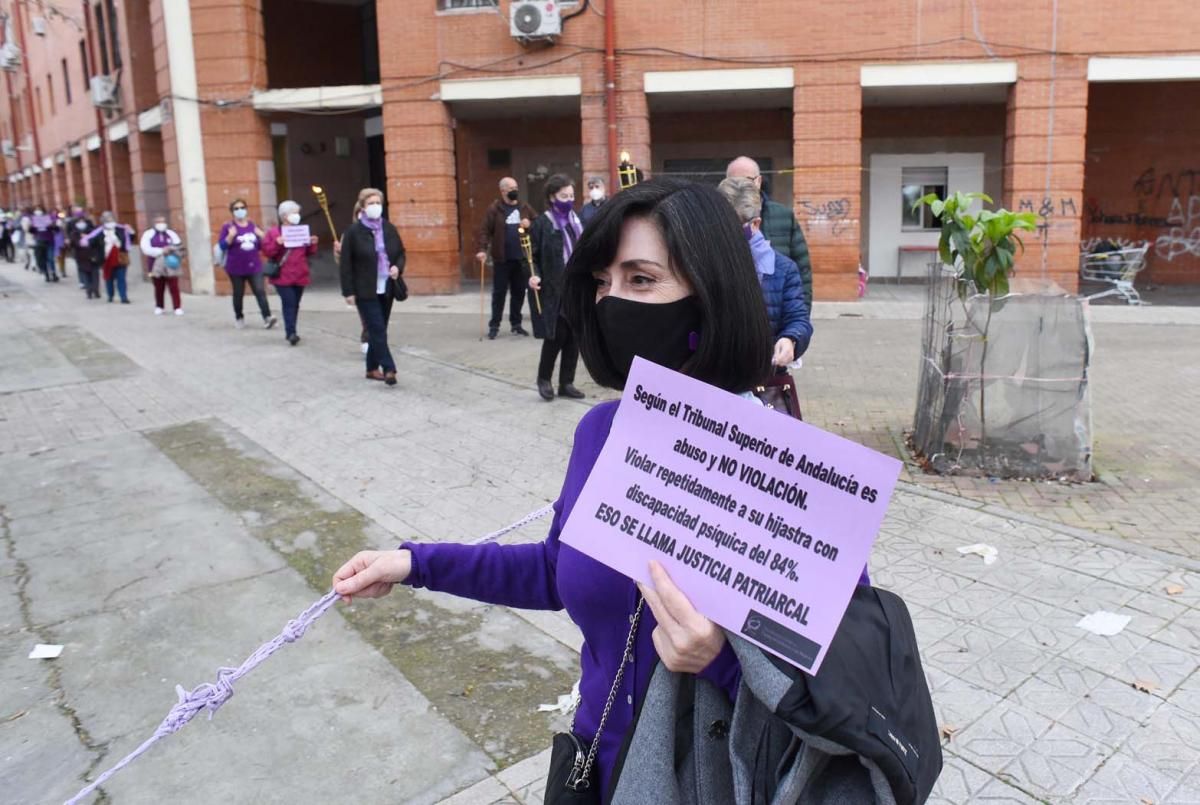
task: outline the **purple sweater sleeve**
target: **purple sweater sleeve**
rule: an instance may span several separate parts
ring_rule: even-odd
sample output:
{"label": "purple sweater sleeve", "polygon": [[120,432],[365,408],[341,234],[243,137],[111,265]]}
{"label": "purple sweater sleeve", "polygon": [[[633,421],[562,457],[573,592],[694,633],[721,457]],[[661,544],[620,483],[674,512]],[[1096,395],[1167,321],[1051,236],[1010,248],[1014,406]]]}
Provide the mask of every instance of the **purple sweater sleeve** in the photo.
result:
{"label": "purple sweater sleeve", "polygon": [[489,603],[531,609],[560,610],[564,608],[557,589],[557,568],[560,534],[606,437],[616,406],[603,404],[586,413],[576,429],[574,443],[560,494],[553,506],[554,516],[547,538],[541,543],[508,545],[490,544],[481,545],[404,543],[400,548],[412,551],[412,569],[407,584]]}
{"label": "purple sweater sleeve", "polygon": [[559,610],[563,608],[556,589],[556,564],[558,549],[558,533],[561,529],[561,498],[555,505],[555,517],[550,534],[544,542],[530,544],[502,545],[494,543],[480,545],[404,543],[400,548],[412,551],[412,571],[405,584],[493,604],[529,609]]}

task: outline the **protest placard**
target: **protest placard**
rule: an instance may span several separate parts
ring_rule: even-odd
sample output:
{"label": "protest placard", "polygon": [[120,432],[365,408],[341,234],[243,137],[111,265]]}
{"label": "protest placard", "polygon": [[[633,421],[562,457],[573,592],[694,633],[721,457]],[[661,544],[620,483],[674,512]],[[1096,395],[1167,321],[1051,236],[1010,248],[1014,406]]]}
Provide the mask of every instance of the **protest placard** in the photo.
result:
{"label": "protest placard", "polygon": [[699,611],[718,624],[815,675],[844,614],[879,529],[901,467],[899,461],[745,399],[639,358],[635,360],[608,438],[560,536],[562,541],[635,580],[649,582],[648,562],[656,559]]}
{"label": "protest placard", "polygon": [[283,245],[287,248],[298,248],[308,246],[310,241],[310,229],[308,225],[285,225],[281,227],[281,235],[284,241]]}
{"label": "protest placard", "polygon": [[30,223],[31,227],[37,229],[45,229],[51,226],[54,220],[50,215],[42,214],[44,215],[35,215],[31,216]]}

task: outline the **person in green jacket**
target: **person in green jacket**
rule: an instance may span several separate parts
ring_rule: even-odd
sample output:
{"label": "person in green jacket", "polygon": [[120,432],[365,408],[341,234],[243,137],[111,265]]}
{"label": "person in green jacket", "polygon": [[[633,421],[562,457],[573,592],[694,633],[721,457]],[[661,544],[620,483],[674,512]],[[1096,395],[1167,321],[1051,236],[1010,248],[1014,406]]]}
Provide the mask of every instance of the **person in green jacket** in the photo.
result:
{"label": "person in green jacket", "polygon": [[774,249],[794,261],[799,269],[804,289],[805,300],[808,308],[812,310],[812,269],[808,246],[801,228],[792,210],[786,206],[770,200],[762,189],[762,176],[758,163],[750,157],[739,156],[727,165],[726,177],[743,177],[753,180],[763,197],[761,232]]}

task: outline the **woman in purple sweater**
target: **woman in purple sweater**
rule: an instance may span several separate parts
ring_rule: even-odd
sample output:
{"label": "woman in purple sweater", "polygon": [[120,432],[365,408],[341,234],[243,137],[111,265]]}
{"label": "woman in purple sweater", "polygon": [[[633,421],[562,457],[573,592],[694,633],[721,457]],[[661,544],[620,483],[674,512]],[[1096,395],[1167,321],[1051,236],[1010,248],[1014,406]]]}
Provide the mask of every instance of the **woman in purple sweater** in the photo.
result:
{"label": "woman in purple sweater", "polygon": [[224,256],[224,268],[232,283],[232,300],[235,317],[235,326],[239,329],[244,328],[243,301],[245,286],[249,283],[259,306],[264,328],[270,329],[278,322],[271,313],[263,282],[262,265],[260,253],[263,248],[265,234],[248,216],[247,202],[240,198],[234,200],[229,206],[232,218],[223,225],[218,235],[218,245]]}
{"label": "woman in purple sweater", "polygon": [[[600,385],[622,389],[635,354],[734,393],[746,393],[769,374],[771,355],[771,334],[749,249],[734,211],[712,187],[657,179],[622,191],[602,207],[581,236],[566,270],[563,310],[577,337],[588,370]],[[600,737],[593,776],[602,793],[607,793],[616,758],[658,661],[674,672],[697,674],[735,697],[740,676],[738,661],[719,627],[698,612],[658,565],[650,566],[654,588],[641,586],[558,540],[560,534],[607,438],[618,403],[598,404],[580,421],[548,538],[538,544],[469,545],[404,543],[397,551],[361,551],[336,572],[335,591],[347,596],[380,597],[398,582],[501,605],[535,609],[566,610],[582,632],[580,701],[573,732],[586,746],[595,737],[622,659],[634,615],[645,598],[633,649]]]}

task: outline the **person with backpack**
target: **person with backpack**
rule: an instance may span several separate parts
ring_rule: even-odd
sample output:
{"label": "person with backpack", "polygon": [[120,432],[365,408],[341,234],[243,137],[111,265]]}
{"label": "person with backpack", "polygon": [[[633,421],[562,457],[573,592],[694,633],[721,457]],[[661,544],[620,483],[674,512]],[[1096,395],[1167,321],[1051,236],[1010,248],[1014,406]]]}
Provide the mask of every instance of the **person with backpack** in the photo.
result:
{"label": "person with backpack", "polygon": [[[900,794],[892,800],[910,805],[931,788],[941,761],[930,702],[921,670],[908,653],[891,689],[886,648],[894,644],[903,652],[910,644],[901,612],[888,600],[873,608],[865,567],[855,594],[866,601],[846,651],[830,649],[825,662],[833,662],[833,694],[822,690],[810,713],[837,712],[840,679],[867,680],[862,690],[844,691],[855,717],[847,730],[830,729],[801,710],[806,700],[783,697],[784,692],[804,693],[802,671],[779,671],[773,659],[727,634],[695,609],[661,566],[649,565],[653,586],[641,585],[559,540],[607,440],[620,402],[611,400],[589,409],[579,423],[548,536],[540,544],[466,544],[405,542],[398,550],[358,552],[333,574],[333,590],[349,599],[382,597],[398,583],[510,607],[566,611],[582,632],[580,699],[572,730],[554,738],[546,802],[649,802],[769,802],[780,784],[829,782],[831,792],[849,791],[849,798],[792,796],[787,802],[871,802],[853,796],[871,790],[885,803],[887,786]],[[756,405],[749,392],[770,373],[771,333],[746,240],[726,201],[712,186],[661,179],[638,184],[612,197],[582,233],[566,270],[562,303],[591,376],[606,388],[623,389],[635,358],[643,358],[744,398],[744,405]],[[887,759],[887,738],[858,738],[871,727],[865,700],[877,694],[881,713],[923,759],[911,768],[919,784],[903,785],[901,761]],[[865,764],[824,763],[818,770],[796,764],[842,754],[864,758],[884,772],[878,779]],[[735,799],[735,766],[762,759],[761,780],[742,776]],[[583,795],[564,790],[565,777],[578,770],[587,776]],[[813,754],[789,752],[793,737],[810,736]],[[723,742],[739,728],[736,745]],[[746,718],[739,724],[735,704]]]}
{"label": "person with backpack", "polygon": [[229,206],[231,219],[222,225],[217,242],[223,260],[222,264],[231,282],[232,288],[232,303],[235,316],[235,327],[242,330],[245,326],[243,311],[243,302],[246,286],[249,285],[259,306],[264,328],[269,329],[275,326],[277,319],[272,315],[263,282],[261,253],[265,233],[248,217],[248,205],[244,199],[239,198],[232,201]]}
{"label": "person with backpack", "polygon": [[151,277],[154,286],[155,302],[155,315],[160,316],[164,314],[165,292],[169,288],[175,316],[182,316],[183,312],[180,297],[179,279],[182,274],[182,262],[181,258],[182,240],[176,232],[168,227],[166,215],[155,215],[151,228],[144,232],[140,241],[140,249],[146,261],[146,274]]}

